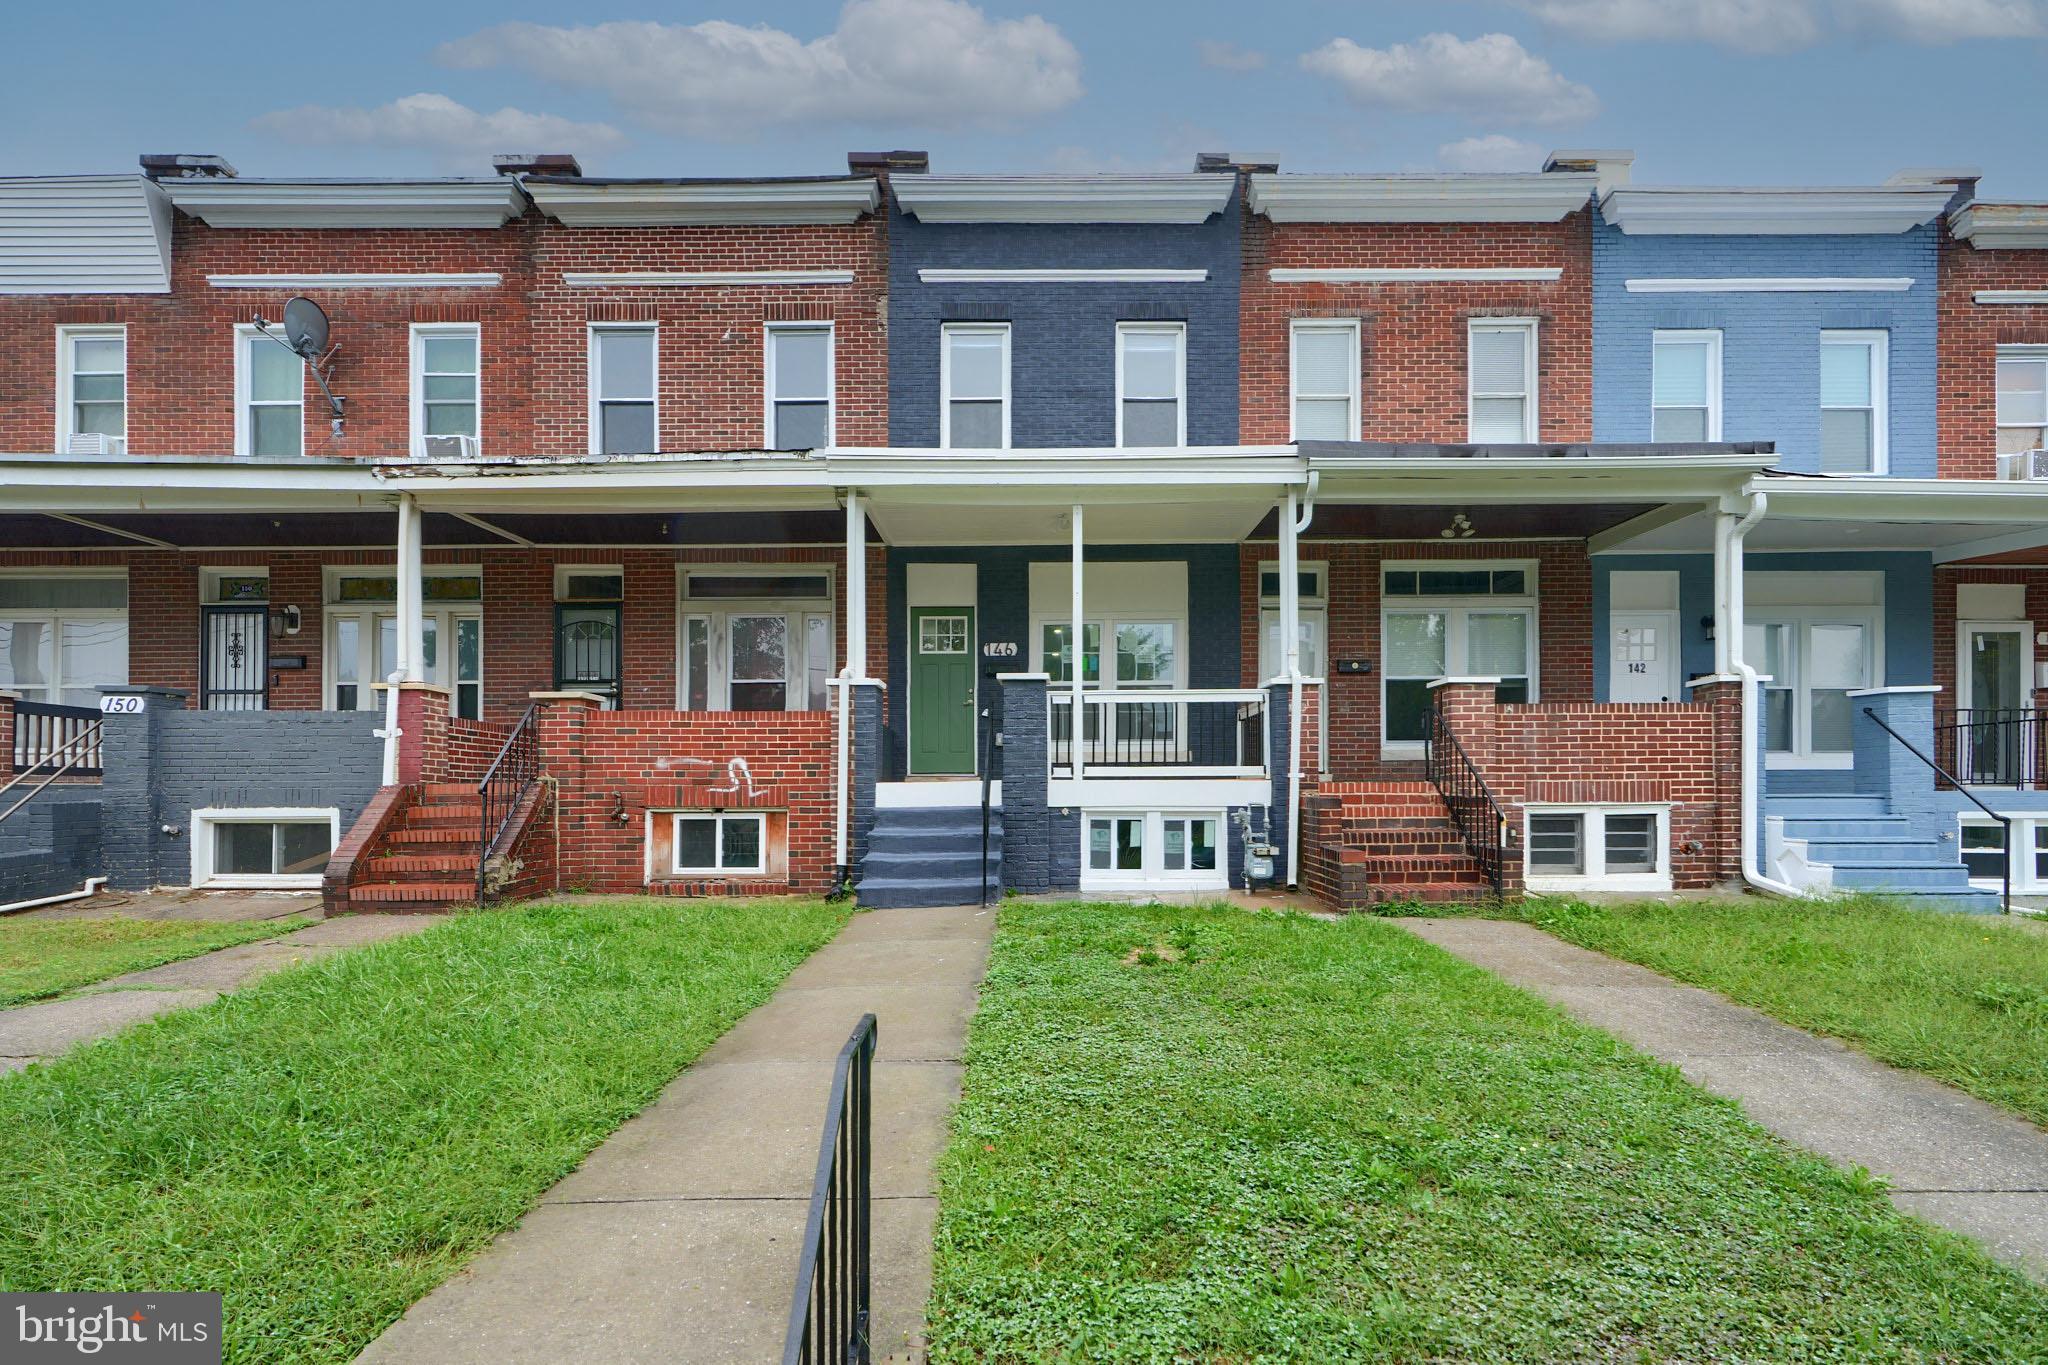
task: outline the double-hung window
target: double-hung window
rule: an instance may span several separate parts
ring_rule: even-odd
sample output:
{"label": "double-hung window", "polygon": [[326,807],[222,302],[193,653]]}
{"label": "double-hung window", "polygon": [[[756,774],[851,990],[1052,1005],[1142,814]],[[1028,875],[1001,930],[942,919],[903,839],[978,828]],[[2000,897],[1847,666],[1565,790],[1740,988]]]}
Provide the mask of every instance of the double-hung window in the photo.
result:
{"label": "double-hung window", "polygon": [[1173,447],[1186,445],[1186,325],[1178,322],[1125,322],[1117,324],[1116,386],[1117,390],[1116,444],[1121,447]]}
{"label": "double-hung window", "polygon": [[126,447],[126,328],[121,326],[60,328],[58,334],[58,422],[56,452],[65,453],[75,448],[122,454]]}
{"label": "double-hung window", "polygon": [[[382,703],[374,685],[387,681],[397,665],[396,575],[388,570],[366,567],[328,570],[326,618],[327,704],[334,710],[376,710]],[[452,690],[454,714],[470,719],[481,719],[481,578],[475,569],[446,569],[431,567],[422,575],[422,676],[426,681]]]}
{"label": "double-hung window", "polygon": [[1359,322],[1351,319],[1296,320],[1291,327],[1291,375],[1292,440],[1360,440],[1359,392],[1361,383]]}
{"label": "double-hung window", "polygon": [[1883,575],[1878,571],[1770,572],[1745,574],[1746,616],[1742,658],[1768,679],[1762,691],[1767,759],[1772,767],[1845,767],[1850,765],[1856,707],[1852,691],[1882,685]]}
{"label": "double-hung window", "polygon": [[1887,334],[1882,331],[1823,331],[1820,335],[1820,472],[1832,474],[1885,473],[1887,465]]}
{"label": "double-hung window", "polygon": [[657,415],[657,329],[651,325],[602,325],[590,329],[590,447],[592,453],[648,454],[659,450]]}
{"label": "double-hung window", "polygon": [[237,444],[240,455],[259,457],[294,457],[303,454],[305,361],[277,340],[248,326],[237,330]]}
{"label": "double-hung window", "polygon": [[1432,683],[1445,677],[1478,676],[1499,678],[1495,695],[1504,703],[1527,702],[1535,698],[1535,575],[1532,567],[1450,563],[1438,565],[1391,565],[1383,570],[1383,737],[1390,749],[1427,740]]}
{"label": "double-hung window", "polygon": [[1010,325],[1006,323],[949,323],[942,326],[940,444],[945,449],[998,449],[1010,446]]}
{"label": "double-hung window", "polygon": [[480,438],[480,327],[475,324],[415,324],[412,329],[412,422],[416,449],[424,449],[422,442],[431,437],[467,437],[473,443]]}
{"label": "double-hung window", "polygon": [[829,323],[770,324],[766,332],[767,445],[772,449],[816,449],[833,444],[833,330]]}
{"label": "double-hung window", "polygon": [[686,569],[682,572],[680,618],[682,662],[678,704],[686,710],[789,711],[828,709],[834,657],[834,593],[831,573],[814,565],[760,566],[714,570]]}
{"label": "double-hung window", "polygon": [[1533,319],[1477,319],[1468,323],[1468,430],[1471,443],[1529,443],[1538,440],[1537,387],[1537,322]]}
{"label": "double-hung window", "polygon": [[1721,333],[1717,330],[1670,330],[1652,334],[1652,440],[1656,442],[1708,442],[1721,440]]}
{"label": "double-hung window", "polygon": [[2048,346],[2001,346],[1996,354],[1996,395],[1997,452],[2001,454],[2019,453],[2048,446]]}

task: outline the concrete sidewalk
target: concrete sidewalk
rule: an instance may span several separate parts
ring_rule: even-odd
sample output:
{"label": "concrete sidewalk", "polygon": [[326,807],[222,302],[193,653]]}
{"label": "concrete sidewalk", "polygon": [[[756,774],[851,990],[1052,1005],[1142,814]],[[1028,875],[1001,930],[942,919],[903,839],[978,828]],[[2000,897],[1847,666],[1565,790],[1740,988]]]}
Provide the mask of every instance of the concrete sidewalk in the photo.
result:
{"label": "concrete sidewalk", "polygon": [[872,1255],[875,1354],[921,1357],[923,1310],[930,1284],[936,1165],[960,1091],[962,1050],[993,933],[992,908],[874,910],[863,913],[588,1158],[465,1271],[419,1301],[358,1358],[374,1365],[505,1365],[567,1360],[764,1363],[780,1356],[835,1057],[862,1013],[878,1015],[878,1054],[874,1065]]}
{"label": "concrete sidewalk", "polygon": [[1401,926],[1680,1069],[1694,1084],[1740,1103],[1752,1119],[1783,1138],[1845,1165],[1859,1165],[1889,1180],[1893,1202],[1902,1209],[1979,1240],[1995,1255],[2048,1282],[2048,1131],[1925,1076],[1885,1065],[1844,1044],[1817,1037],[1715,995],[1556,939],[1526,924],[1472,919],[1403,919]]}
{"label": "concrete sidewalk", "polygon": [[49,1059],[77,1045],[172,1010],[199,1006],[272,972],[347,948],[417,932],[437,921],[439,916],[359,916],[329,920],[274,938],[221,949],[168,964],[128,973],[84,986],[61,998],[0,1010],[0,1073],[17,1070],[32,1061]]}

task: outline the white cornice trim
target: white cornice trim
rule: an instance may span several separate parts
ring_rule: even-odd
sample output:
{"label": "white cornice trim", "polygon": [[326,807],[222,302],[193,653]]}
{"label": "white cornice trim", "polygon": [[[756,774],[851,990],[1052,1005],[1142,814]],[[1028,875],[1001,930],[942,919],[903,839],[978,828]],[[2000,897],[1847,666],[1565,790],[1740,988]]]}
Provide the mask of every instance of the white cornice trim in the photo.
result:
{"label": "white cornice trim", "polygon": [[1209,279],[1206,268],[919,268],[918,276],[921,283],[1198,283]]}
{"label": "white cornice trim", "polygon": [[1981,305],[2039,305],[2048,304],[2048,290],[1984,290],[1975,292],[1973,296],[1974,302]]}
{"label": "white cornice trim", "polygon": [[1615,187],[1600,200],[1605,221],[1630,235],[1708,234],[1731,235],[1899,234],[1939,217],[1956,190],[1946,183],[1871,187]]}
{"label": "white cornice trim", "polygon": [[880,206],[879,184],[870,178],[805,181],[630,183],[522,181],[526,190],[543,212],[569,226],[688,226],[849,224]]}
{"label": "white cornice trim", "polygon": [[563,272],[562,281],[568,287],[713,287],[736,286],[826,286],[851,284],[855,278],[853,270],[756,270],[746,271]]}
{"label": "white cornice trim", "polygon": [[524,211],[519,186],[510,180],[426,182],[277,182],[221,178],[169,181],[161,185],[177,208],[217,228],[497,228]]}
{"label": "white cornice trim", "polygon": [[1198,224],[1227,208],[1236,177],[1217,173],[1135,175],[959,176],[922,174],[898,174],[890,183],[900,209],[924,223],[1153,223]]}
{"label": "white cornice trim", "polygon": [[1846,292],[1905,292],[1915,284],[1914,277],[1785,277],[1676,277],[1632,278],[1625,281],[1625,291],[1634,294],[1699,293],[1823,293]]}
{"label": "white cornice trim", "polygon": [[1458,269],[1408,268],[1273,268],[1268,271],[1270,280],[1276,283],[1404,283],[1555,282],[1561,278],[1562,267],[1541,268],[1480,268]]}
{"label": "white cornice trim", "polygon": [[1964,205],[1949,216],[1950,233],[1958,240],[1968,241],[1975,249],[2048,249],[2048,204],[2034,203],[1995,204],[1978,202]]}
{"label": "white cornice trim", "polygon": [[1317,175],[1262,173],[1250,176],[1249,208],[1275,222],[1557,222],[1588,205],[1599,179],[1593,173],[1551,172],[1501,175]]}
{"label": "white cornice trim", "polygon": [[405,289],[428,288],[495,288],[503,282],[499,272],[474,272],[470,273],[339,273],[215,274],[206,276],[209,286],[225,289]]}

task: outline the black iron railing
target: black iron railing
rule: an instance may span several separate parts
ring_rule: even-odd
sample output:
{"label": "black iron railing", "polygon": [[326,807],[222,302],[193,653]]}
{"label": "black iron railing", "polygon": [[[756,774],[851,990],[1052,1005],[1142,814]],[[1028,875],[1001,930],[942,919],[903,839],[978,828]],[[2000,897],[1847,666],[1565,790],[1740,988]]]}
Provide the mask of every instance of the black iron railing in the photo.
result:
{"label": "black iron railing", "polygon": [[2044,745],[2048,745],[2048,730],[2042,710],[2035,708],[1971,708],[1938,710],[1935,719],[1935,761],[1969,785],[2030,789],[2041,785],[2044,772]]}
{"label": "black iron railing", "polygon": [[529,707],[504,743],[477,788],[480,800],[480,837],[476,878],[476,900],[479,905],[485,904],[487,867],[494,845],[540,773],[540,756],[537,730],[538,704]]}
{"label": "black iron railing", "polygon": [[1426,777],[1436,787],[1460,831],[1468,851],[1491,884],[1497,898],[1504,893],[1509,824],[1504,811],[1473,762],[1438,710],[1432,708],[1427,715]]}
{"label": "black iron railing", "polygon": [[[1259,775],[1265,770],[1266,694],[1260,690],[1134,690],[1084,692],[1080,755],[1085,768],[1153,769],[1197,775]],[[1050,696],[1048,749],[1053,768],[1072,768],[1074,757],[1073,692],[1056,688]]]}
{"label": "black iron railing", "polygon": [[865,1014],[837,1057],[782,1359],[788,1365],[870,1365],[870,1327],[871,1066],[878,1038],[875,1015]]}
{"label": "black iron railing", "polygon": [[2003,830],[2001,864],[2002,872],[2001,908],[2004,913],[2011,913],[2011,868],[2014,851],[2012,841],[2012,820],[1989,807],[1969,790],[1951,771],[1923,752],[1876,715],[1874,708],[1864,707],[1862,713],[1907,751],[1929,768],[1941,782],[1958,790],[1981,811],[1999,824]]}
{"label": "black iron railing", "polygon": [[25,700],[13,703],[14,721],[12,772],[16,774],[47,773],[67,759],[69,775],[86,777],[102,775],[100,739],[101,716],[98,709]]}

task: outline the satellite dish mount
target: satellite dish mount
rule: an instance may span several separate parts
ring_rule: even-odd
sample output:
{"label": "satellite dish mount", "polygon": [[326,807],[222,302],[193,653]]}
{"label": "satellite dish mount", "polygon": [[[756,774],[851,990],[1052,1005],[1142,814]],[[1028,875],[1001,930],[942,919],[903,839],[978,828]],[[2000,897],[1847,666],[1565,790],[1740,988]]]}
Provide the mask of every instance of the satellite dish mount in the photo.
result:
{"label": "satellite dish mount", "polygon": [[280,334],[260,314],[254,317],[253,324],[257,330],[296,355],[305,363],[318,383],[329,405],[332,435],[338,441],[344,436],[346,398],[334,394],[330,384],[334,357],[340,349],[339,343],[329,346],[330,326],[324,310],[311,299],[302,296],[290,299],[284,309]]}

